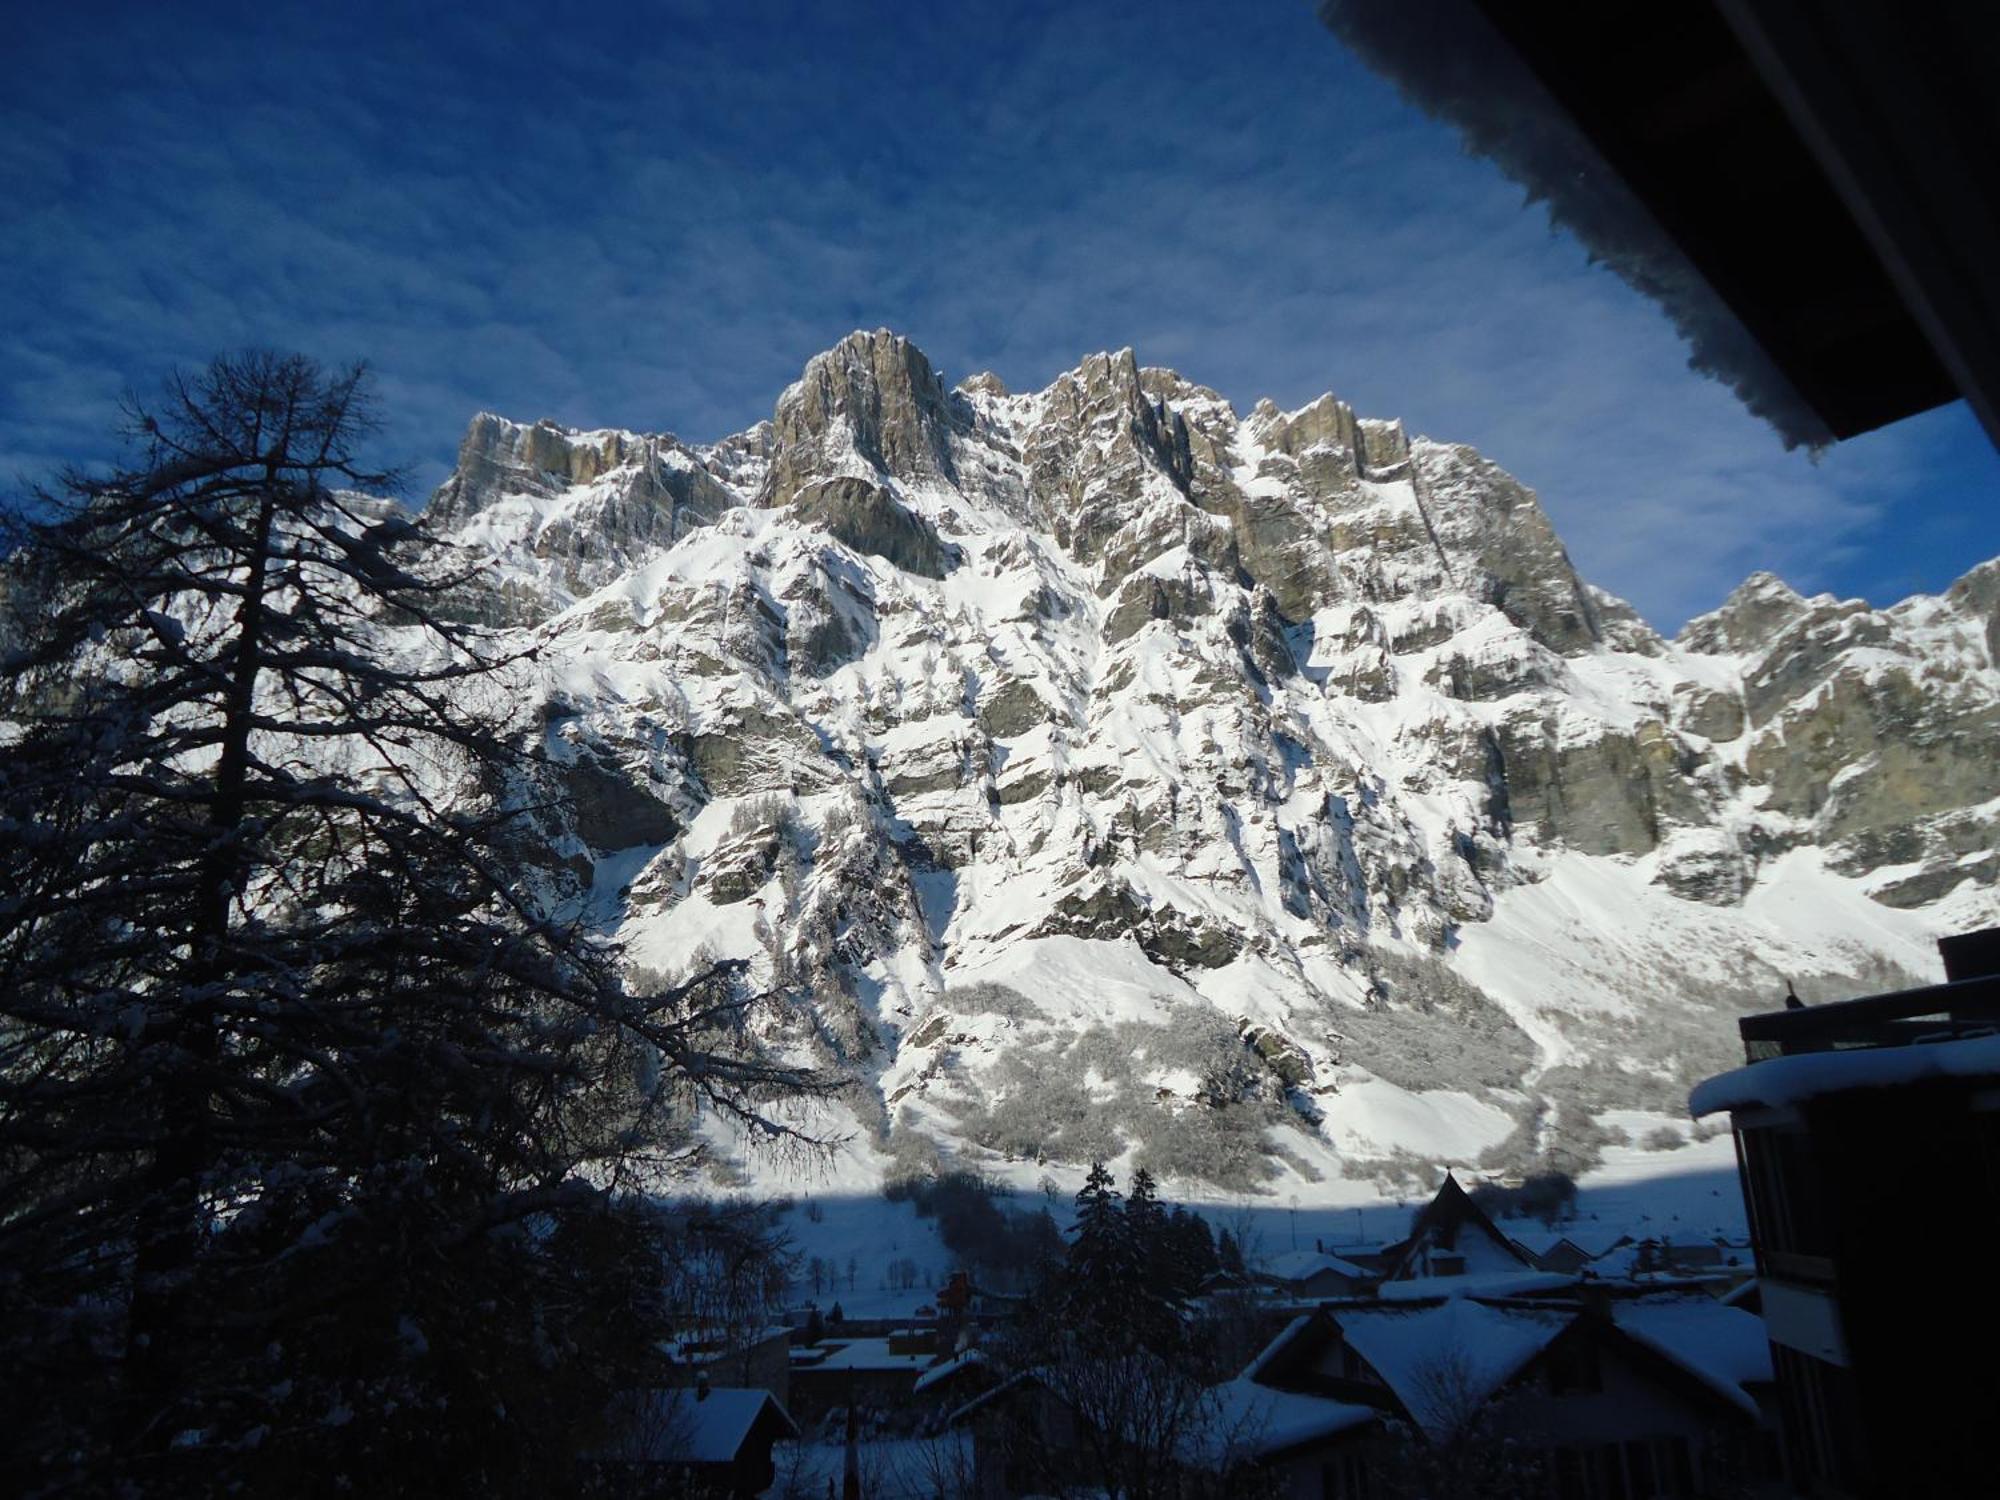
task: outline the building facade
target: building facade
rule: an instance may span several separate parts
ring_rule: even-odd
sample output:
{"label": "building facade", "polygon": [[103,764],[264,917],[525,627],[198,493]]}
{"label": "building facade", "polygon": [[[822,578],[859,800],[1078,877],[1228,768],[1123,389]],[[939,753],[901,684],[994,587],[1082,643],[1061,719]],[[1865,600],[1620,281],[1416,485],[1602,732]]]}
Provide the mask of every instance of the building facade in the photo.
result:
{"label": "building facade", "polygon": [[1739,1023],[1749,1065],[1700,1085],[1690,1103],[1696,1115],[1731,1112],[1778,1389],[1788,1478],[1797,1492],[1812,1496],[1954,1496],[2000,1492],[1992,1446],[2000,1389],[1986,1362],[2000,1342],[2000,1306],[1985,1275],[2000,1234],[2000,928],[1945,941],[1946,984],[1751,1017]]}

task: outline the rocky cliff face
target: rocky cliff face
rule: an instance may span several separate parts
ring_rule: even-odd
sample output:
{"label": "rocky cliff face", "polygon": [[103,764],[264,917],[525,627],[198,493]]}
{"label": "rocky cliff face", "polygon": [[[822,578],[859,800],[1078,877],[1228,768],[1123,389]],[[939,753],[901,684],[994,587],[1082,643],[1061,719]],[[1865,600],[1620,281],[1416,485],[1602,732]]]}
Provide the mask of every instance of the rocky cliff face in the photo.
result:
{"label": "rocky cliff face", "polygon": [[1762,574],[1670,643],[1577,574],[1531,492],[1475,452],[1358,416],[1330,396],[1290,413],[1265,402],[1241,417],[1217,394],[1124,353],[1092,356],[1039,392],[1015,396],[989,375],[950,388],[907,340],[878,331],[817,356],[761,427],[717,445],[477,418],[432,511],[491,579],[467,605],[540,641],[540,701],[522,708],[577,793],[565,856],[641,965],[678,970],[697,950],[742,955],[794,1002],[780,1040],[847,1070],[850,1109],[887,1164],[944,1147],[1002,1167],[1132,1152],[1165,1174],[1234,1190],[1346,1173],[1392,1178],[1421,1161],[1525,1165],[1588,1149],[1627,1109],[1676,1114],[1688,1078],[1731,1061],[1734,1013],[1775,1005],[1788,977],[1808,996],[1878,987],[1930,969],[1934,933],[1998,919],[2000,562],[1890,609],[1799,595]]}

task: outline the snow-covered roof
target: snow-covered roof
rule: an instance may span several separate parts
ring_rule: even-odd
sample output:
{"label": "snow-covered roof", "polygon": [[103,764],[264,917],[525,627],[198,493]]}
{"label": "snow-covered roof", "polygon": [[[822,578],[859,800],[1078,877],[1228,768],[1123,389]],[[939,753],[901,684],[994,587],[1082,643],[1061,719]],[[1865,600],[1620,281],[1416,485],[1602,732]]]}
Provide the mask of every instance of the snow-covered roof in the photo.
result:
{"label": "snow-covered roof", "polygon": [[804,1366],[816,1370],[846,1369],[893,1370],[921,1371],[927,1368],[936,1356],[931,1352],[892,1352],[887,1338],[857,1338],[836,1342],[830,1340],[821,1346],[826,1351],[822,1357]]}
{"label": "snow-covered roof", "polygon": [[1315,1321],[1315,1313],[1304,1313],[1295,1317],[1268,1343],[1242,1372],[1242,1378],[1254,1380],[1263,1376],[1280,1353],[1311,1324]]}
{"label": "snow-covered roof", "polygon": [[1299,1250],[1284,1252],[1266,1257],[1261,1263],[1264,1274],[1281,1281],[1292,1282],[1303,1281],[1328,1270],[1351,1279],[1369,1279],[1372,1274],[1353,1263],[1323,1252]]}
{"label": "snow-covered roof", "polygon": [[1758,1316],[1703,1295],[1647,1298],[1617,1303],[1611,1311],[1615,1326],[1693,1375],[1749,1414],[1757,1415],[1757,1405],[1745,1385],[1772,1381],[1773,1370],[1765,1324]]}
{"label": "snow-covered roof", "polygon": [[1723,1261],[1710,1267],[1675,1266],[1673,1260],[1674,1246],[1656,1243],[1652,1245],[1638,1244],[1620,1246],[1591,1262],[1588,1271],[1589,1278],[1599,1281],[1628,1281],[1655,1286],[1670,1285],[1701,1286],[1728,1272],[1730,1251],[1740,1251],[1739,1260],[1750,1258],[1747,1247],[1733,1246],[1716,1247],[1723,1253]]}
{"label": "snow-covered roof", "polygon": [[1768,1059],[1713,1077],[1696,1086],[1690,1095],[1689,1110],[1697,1118],[1722,1111],[1761,1107],[1784,1108],[1824,1095],[1848,1091],[1899,1086],[1932,1079],[2000,1076],[2000,1035],[1962,1040],[1805,1054]]}
{"label": "snow-covered roof", "polygon": [[1550,1309],[1503,1308],[1463,1298],[1417,1309],[1342,1309],[1334,1316],[1348,1344],[1382,1377],[1415,1421],[1429,1433],[1448,1431],[1466,1413],[1453,1409],[1459,1401],[1481,1404],[1553,1341],[1578,1316],[1575,1312]]}
{"label": "snow-covered roof", "polygon": [[621,1432],[607,1451],[618,1458],[635,1461],[710,1464],[732,1463],[766,1409],[774,1413],[785,1435],[796,1437],[799,1429],[773,1395],[763,1388],[710,1387],[705,1396],[688,1388],[631,1392],[621,1404]]}
{"label": "snow-covered roof", "polygon": [[1760,1282],[1754,1277],[1744,1281],[1719,1299],[1724,1306],[1741,1307],[1760,1296]]}
{"label": "snow-covered roof", "polygon": [[932,1389],[948,1381],[968,1368],[987,1365],[991,1362],[978,1348],[964,1350],[924,1371],[915,1382],[914,1390],[920,1392]]}
{"label": "snow-covered roof", "polygon": [[1182,1446],[1188,1460],[1214,1467],[1245,1460],[1262,1458],[1363,1426],[1380,1417],[1375,1409],[1315,1395],[1275,1390],[1259,1384],[1245,1376],[1210,1388],[1210,1421],[1197,1424]]}
{"label": "snow-covered roof", "polygon": [[1382,1300],[1403,1301],[1424,1301],[1446,1298],[1518,1296],[1557,1291],[1577,1285],[1580,1279],[1575,1274],[1526,1270],[1412,1278],[1382,1284],[1377,1294]]}
{"label": "snow-covered roof", "polygon": [[745,1335],[719,1338],[708,1332],[686,1332],[656,1344],[658,1351],[669,1358],[685,1364],[711,1363],[739,1355],[746,1349],[771,1341],[789,1341],[791,1330],[788,1325],[772,1324]]}
{"label": "snow-covered roof", "polygon": [[1616,1225],[1572,1224],[1555,1227],[1525,1230],[1513,1236],[1516,1244],[1538,1256],[1546,1254],[1566,1241],[1586,1256],[1594,1258],[1614,1248],[1620,1241],[1629,1237],[1626,1230]]}

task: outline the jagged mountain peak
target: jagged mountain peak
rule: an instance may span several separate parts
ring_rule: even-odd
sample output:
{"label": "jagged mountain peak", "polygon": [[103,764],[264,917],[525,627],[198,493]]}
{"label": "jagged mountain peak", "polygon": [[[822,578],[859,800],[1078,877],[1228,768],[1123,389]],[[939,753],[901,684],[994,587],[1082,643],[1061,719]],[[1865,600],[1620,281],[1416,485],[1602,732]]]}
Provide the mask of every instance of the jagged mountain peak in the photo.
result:
{"label": "jagged mountain peak", "polygon": [[1760,569],[1747,576],[1715,610],[1689,620],[1679,633],[1677,640],[1692,650],[1711,652],[1743,651],[1767,643],[1772,636],[1808,612],[1808,601],[1776,574]]}
{"label": "jagged mountain peak", "polygon": [[901,335],[883,329],[851,333],[833,348],[808,360],[803,376],[779,397],[772,421],[776,452],[761,499],[767,504],[784,505],[817,473],[862,477],[871,472],[913,483],[949,483],[954,474],[950,434],[968,421],[923,352]]}

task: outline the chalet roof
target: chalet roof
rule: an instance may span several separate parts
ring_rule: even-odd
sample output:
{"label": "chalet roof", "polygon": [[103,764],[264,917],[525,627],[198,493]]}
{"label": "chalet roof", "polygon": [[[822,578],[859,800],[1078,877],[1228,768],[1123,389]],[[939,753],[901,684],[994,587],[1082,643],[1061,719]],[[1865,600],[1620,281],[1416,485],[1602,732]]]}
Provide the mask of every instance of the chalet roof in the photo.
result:
{"label": "chalet roof", "polygon": [[1471,1299],[1458,1299],[1408,1309],[1383,1307],[1334,1309],[1330,1315],[1350,1346],[1375,1370],[1417,1424],[1432,1435],[1449,1430],[1463,1413],[1453,1409],[1458,1402],[1482,1403],[1522,1369],[1578,1318],[1576,1310],[1492,1305]]}
{"label": "chalet roof", "polygon": [[981,1392],[948,1413],[944,1420],[947,1427],[954,1427],[989,1406],[998,1404],[1017,1391],[1047,1383],[1038,1371],[1027,1370],[1014,1373],[986,1391]]}
{"label": "chalet roof", "polygon": [[891,1350],[889,1339],[882,1337],[864,1337],[848,1339],[828,1339],[811,1349],[794,1349],[791,1362],[794,1370],[903,1371],[920,1372],[928,1369],[935,1359],[934,1351],[896,1352]]}
{"label": "chalet roof", "polygon": [[1584,1223],[1567,1223],[1559,1227],[1526,1229],[1512,1237],[1518,1247],[1534,1256],[1544,1256],[1566,1244],[1587,1259],[1594,1259],[1630,1239],[1629,1233],[1621,1226]]}
{"label": "chalet roof", "polygon": [[1183,1446],[1183,1457],[1213,1469],[1248,1461],[1262,1460],[1378,1422],[1381,1414],[1373,1408],[1317,1395],[1276,1390],[1245,1376],[1209,1388],[1212,1421],[1195,1424]]}
{"label": "chalet roof", "polygon": [[706,1464],[734,1463],[760,1422],[775,1425],[778,1435],[797,1438],[800,1430],[771,1392],[760,1388],[709,1387],[705,1396],[693,1388],[658,1389],[626,1393],[616,1406],[620,1435],[607,1449],[604,1456],[627,1461]]}
{"label": "chalet roof", "polygon": [[1372,1279],[1372,1273],[1350,1261],[1322,1252],[1306,1250],[1294,1250],[1267,1256],[1261,1261],[1261,1270],[1266,1277],[1283,1282],[1301,1282],[1328,1271],[1355,1280]]}
{"label": "chalet roof", "polygon": [[1742,1282],[1719,1299],[1722,1304],[1729,1307],[1742,1308],[1748,1311],[1754,1311],[1761,1305],[1761,1282],[1753,1277]]}
{"label": "chalet roof", "polygon": [[1746,1386],[1772,1382],[1773,1368],[1765,1326],[1761,1317],[1701,1294],[1688,1296],[1647,1298],[1615,1303],[1610,1311],[1615,1326],[1633,1339],[1660,1354],[1754,1418],[1758,1413],[1758,1405]]}
{"label": "chalet roof", "polygon": [[1510,1237],[1501,1232],[1491,1218],[1466,1192],[1449,1170],[1434,1197],[1414,1218],[1409,1236],[1383,1251],[1389,1280],[1396,1280],[1410,1266],[1419,1248],[1430,1239],[1449,1248],[1456,1248],[1461,1231],[1470,1224],[1485,1233],[1496,1245],[1525,1269],[1533,1270],[1526,1255]]}

